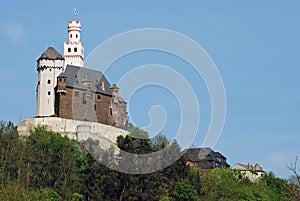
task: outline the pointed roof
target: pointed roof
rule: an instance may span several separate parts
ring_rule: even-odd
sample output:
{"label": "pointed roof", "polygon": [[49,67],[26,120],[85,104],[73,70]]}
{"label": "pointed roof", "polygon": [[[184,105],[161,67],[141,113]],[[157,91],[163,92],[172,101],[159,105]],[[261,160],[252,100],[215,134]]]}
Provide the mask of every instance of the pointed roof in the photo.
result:
{"label": "pointed roof", "polygon": [[40,57],[38,60],[38,61],[42,59],[55,60],[61,59],[59,60],[64,60],[63,56],[59,53],[58,52],[54,47],[49,47]]}

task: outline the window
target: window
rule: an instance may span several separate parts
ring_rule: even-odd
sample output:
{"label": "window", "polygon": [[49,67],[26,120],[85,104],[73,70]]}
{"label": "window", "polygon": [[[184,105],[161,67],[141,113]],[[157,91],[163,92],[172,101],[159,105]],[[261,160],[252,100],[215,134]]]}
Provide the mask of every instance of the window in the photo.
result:
{"label": "window", "polygon": [[49,84],[51,84],[51,80],[49,78],[47,82]]}
{"label": "window", "polygon": [[52,92],[48,91],[48,95],[51,95],[51,93]]}
{"label": "window", "polygon": [[100,101],[101,99],[101,95],[99,93],[97,96],[97,101]]}
{"label": "window", "polygon": [[110,108],[110,114],[112,117],[112,108]]}
{"label": "window", "polygon": [[72,38],[72,34],[70,34],[70,38]]}
{"label": "window", "polygon": [[85,92],[83,95],[83,104],[86,104],[87,100],[87,94]]}
{"label": "window", "polygon": [[74,94],[77,98],[79,95],[79,91],[75,91]]}
{"label": "window", "polygon": [[94,106],[94,111],[96,111],[97,107],[95,103]]}
{"label": "window", "polygon": [[77,48],[75,46],[74,51],[75,52],[77,52]]}
{"label": "window", "polygon": [[68,52],[71,52],[71,48],[68,48]]}
{"label": "window", "polygon": [[78,38],[78,34],[76,34],[76,38]]}

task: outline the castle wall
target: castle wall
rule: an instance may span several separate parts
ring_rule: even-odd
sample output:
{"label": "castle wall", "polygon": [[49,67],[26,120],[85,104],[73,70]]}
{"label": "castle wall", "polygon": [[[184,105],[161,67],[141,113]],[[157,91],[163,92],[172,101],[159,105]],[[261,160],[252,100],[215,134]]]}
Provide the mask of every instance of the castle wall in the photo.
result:
{"label": "castle wall", "polygon": [[[111,106],[111,96],[100,94],[95,94],[95,93],[66,87],[64,81],[58,81],[58,86],[56,96],[57,96],[56,101],[56,113],[59,117],[69,119],[88,121],[97,122],[109,125],[113,125],[113,119],[111,111],[110,112]],[[66,93],[62,93],[63,90]]]}
{"label": "castle wall", "polygon": [[85,140],[89,137],[93,139],[99,140],[101,148],[108,148],[111,144],[116,142],[116,138],[120,135],[124,136],[128,134],[128,131],[111,126],[102,124],[95,122],[78,121],[78,120],[65,119],[57,117],[46,117],[44,118],[35,118],[24,120],[17,126],[17,130],[21,136],[27,136],[30,134],[30,130],[39,125],[44,125],[48,127],[51,131],[62,133],[60,134],[65,135],[71,139],[79,140]]}

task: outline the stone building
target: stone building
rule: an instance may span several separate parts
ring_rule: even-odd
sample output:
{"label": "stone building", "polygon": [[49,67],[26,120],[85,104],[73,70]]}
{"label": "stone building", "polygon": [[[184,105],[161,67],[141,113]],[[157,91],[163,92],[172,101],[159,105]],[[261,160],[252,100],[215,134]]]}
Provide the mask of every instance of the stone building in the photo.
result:
{"label": "stone building", "polygon": [[68,22],[68,35],[69,41],[64,43],[64,58],[54,47],[49,47],[40,57],[37,61],[38,80],[37,89],[37,112],[36,117],[44,117],[55,116],[67,119],[96,122],[114,126],[120,128],[126,128],[128,119],[127,114],[127,103],[119,95],[119,89],[115,84],[111,85],[104,75],[98,71],[90,69],[84,67],[84,46],[80,40],[81,30],[81,23],[77,20],[72,20]]}

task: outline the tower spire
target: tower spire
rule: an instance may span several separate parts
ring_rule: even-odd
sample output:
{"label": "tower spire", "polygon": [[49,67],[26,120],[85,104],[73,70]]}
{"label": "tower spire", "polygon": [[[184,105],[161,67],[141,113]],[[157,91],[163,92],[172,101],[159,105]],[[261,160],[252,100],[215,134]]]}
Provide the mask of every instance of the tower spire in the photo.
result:
{"label": "tower spire", "polygon": [[76,17],[77,11],[76,6],[74,9],[74,17]]}

